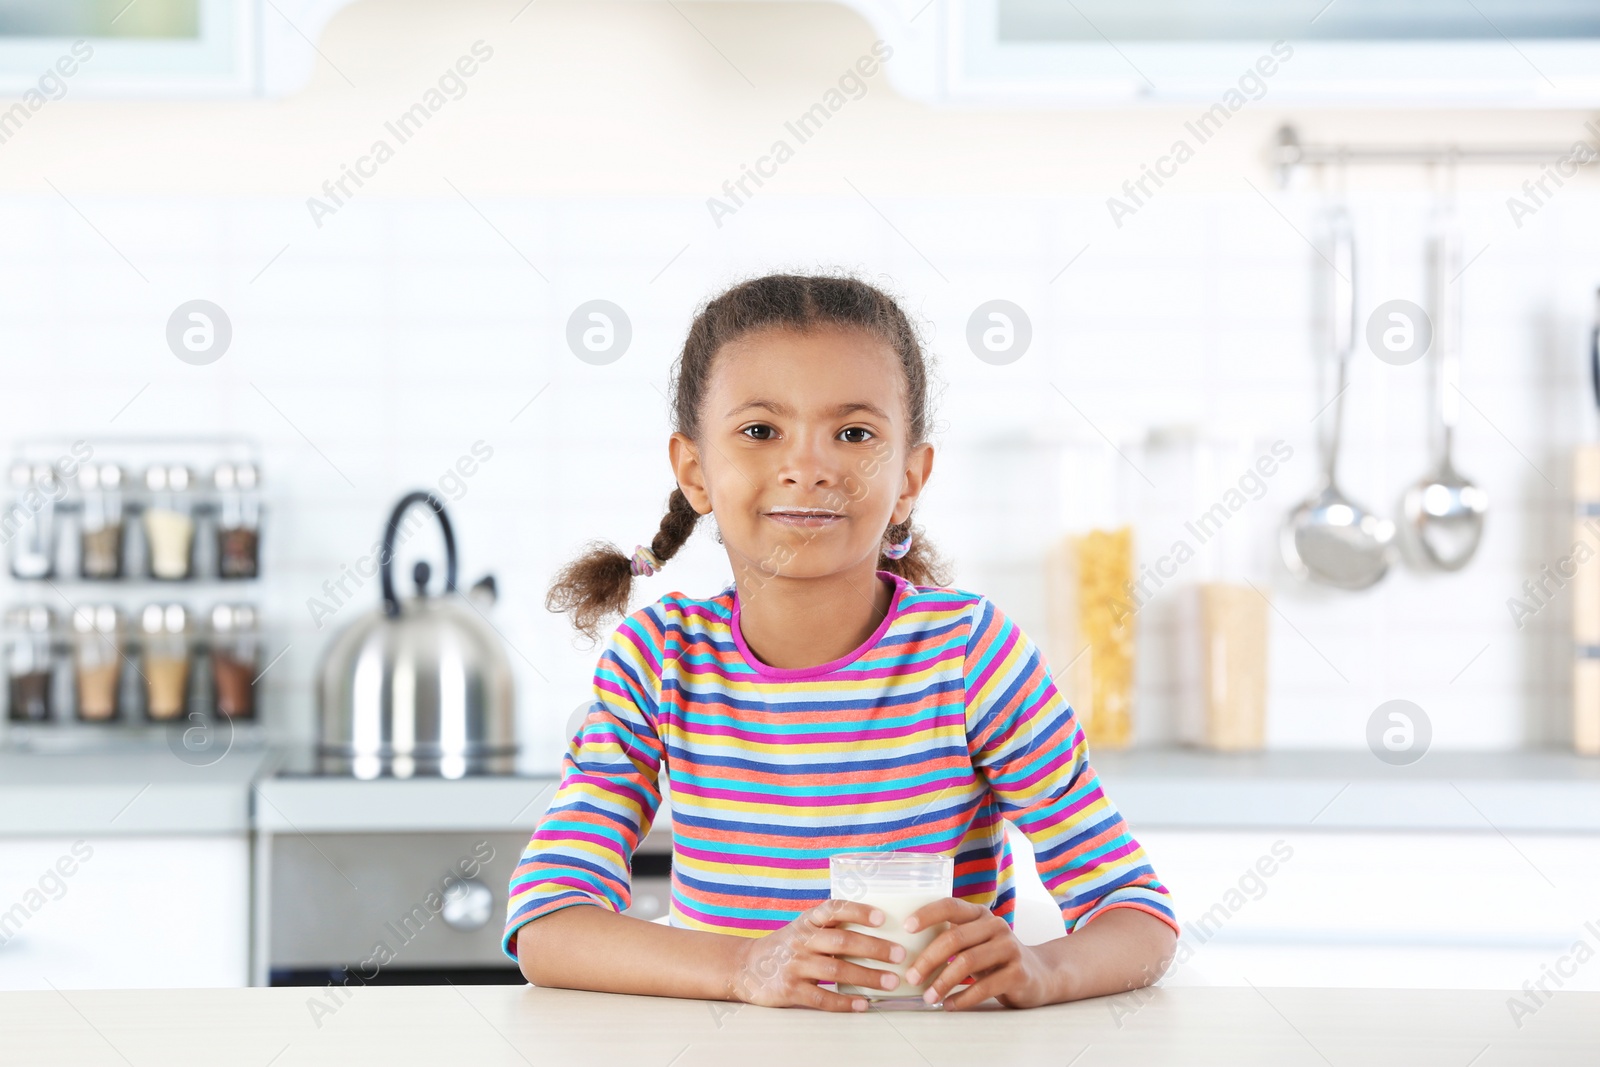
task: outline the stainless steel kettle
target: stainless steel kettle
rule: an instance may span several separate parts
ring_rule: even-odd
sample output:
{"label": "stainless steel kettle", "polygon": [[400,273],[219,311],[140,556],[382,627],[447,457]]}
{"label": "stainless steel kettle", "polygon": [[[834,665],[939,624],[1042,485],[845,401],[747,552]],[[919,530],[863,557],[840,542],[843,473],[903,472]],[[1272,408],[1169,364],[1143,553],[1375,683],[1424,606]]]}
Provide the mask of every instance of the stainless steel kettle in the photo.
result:
{"label": "stainless steel kettle", "polygon": [[[380,558],[382,608],[354,621],[329,643],[318,670],[318,771],[362,778],[428,776],[455,778],[470,774],[511,772],[515,761],[514,683],[510,665],[498,634],[456,588],[457,560],[453,530],[441,502],[432,493],[417,491],[404,496],[389,517]],[[408,508],[426,503],[440,520],[446,553],[446,572],[443,592],[431,595],[427,588],[431,568],[423,561],[414,566],[415,596],[402,601],[395,594],[392,565],[401,520]]]}

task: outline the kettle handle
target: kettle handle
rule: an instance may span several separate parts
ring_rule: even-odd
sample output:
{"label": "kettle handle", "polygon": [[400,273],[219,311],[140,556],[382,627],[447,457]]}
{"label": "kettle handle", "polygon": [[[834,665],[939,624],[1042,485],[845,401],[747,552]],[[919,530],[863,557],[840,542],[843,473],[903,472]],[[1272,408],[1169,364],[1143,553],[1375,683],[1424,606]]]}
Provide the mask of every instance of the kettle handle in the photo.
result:
{"label": "kettle handle", "polygon": [[411,507],[420,503],[427,503],[437,515],[442,530],[446,554],[446,578],[444,592],[456,592],[457,557],[453,530],[441,503],[431,492],[413,491],[401,499],[392,512],[387,523],[380,560],[381,584],[385,616],[394,617],[400,615],[400,604],[395,593],[392,575],[392,565],[396,536],[402,516]]}

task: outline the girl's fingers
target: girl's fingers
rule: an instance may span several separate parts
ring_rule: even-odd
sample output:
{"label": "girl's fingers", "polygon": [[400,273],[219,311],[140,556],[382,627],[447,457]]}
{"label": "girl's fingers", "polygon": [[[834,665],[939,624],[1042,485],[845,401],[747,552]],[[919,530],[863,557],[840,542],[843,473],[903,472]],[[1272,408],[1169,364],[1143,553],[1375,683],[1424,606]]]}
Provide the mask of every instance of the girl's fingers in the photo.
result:
{"label": "girl's fingers", "polygon": [[828,955],[807,955],[796,961],[794,973],[807,979],[849,984],[873,989],[892,990],[900,985],[898,975],[886,970],[872,968]]}
{"label": "girl's fingers", "polygon": [[[904,958],[904,948],[897,943],[871,935],[837,927],[821,929],[806,942],[810,950],[825,953],[875,959],[893,963],[901,962]],[[900,959],[894,957],[898,950]]]}
{"label": "girl's fingers", "polygon": [[922,907],[913,912],[911,917],[917,921],[916,929],[921,930],[942,921],[956,923],[971,922],[989,911],[988,907],[958,898],[951,897],[938,900]]}
{"label": "girl's fingers", "polygon": [[1008,962],[1012,955],[1012,945],[1003,941],[991,941],[958,952],[946,965],[929,987],[937,992],[934,1004],[943,999],[955,986],[968,977],[978,980],[988,971]]}
{"label": "girl's fingers", "polygon": [[830,898],[803,913],[804,917],[813,928],[822,929],[834,927],[838,923],[848,922],[870,927],[881,925],[885,918],[883,911],[863,902],[847,901],[835,898]]}
{"label": "girl's fingers", "polygon": [[992,996],[1004,990],[1004,968],[997,968],[968,987],[953,995],[944,1001],[944,1010],[960,1010],[978,1005]]}
{"label": "girl's fingers", "polygon": [[[966,947],[988,941],[995,937],[996,931],[990,924],[980,920],[952,926],[937,936],[908,966],[907,976],[909,981],[916,982],[933,973],[951,957]],[[917,972],[913,978],[911,971]]]}
{"label": "girl's fingers", "polygon": [[827,1011],[849,1013],[864,1012],[869,1005],[865,997],[840,994],[809,982],[802,984],[796,1003],[801,1006],[812,1007]]}

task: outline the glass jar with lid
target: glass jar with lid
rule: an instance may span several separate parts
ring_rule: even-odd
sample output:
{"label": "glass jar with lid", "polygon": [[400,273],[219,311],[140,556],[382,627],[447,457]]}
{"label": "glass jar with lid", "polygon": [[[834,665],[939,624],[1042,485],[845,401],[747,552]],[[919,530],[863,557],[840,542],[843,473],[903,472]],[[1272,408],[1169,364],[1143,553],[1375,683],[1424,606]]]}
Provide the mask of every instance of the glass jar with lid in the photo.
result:
{"label": "glass jar with lid", "polygon": [[73,640],[76,681],[76,709],[78,719],[87,722],[108,722],[120,717],[119,691],[123,658],[120,612],[112,605],[86,606],[75,609],[73,617]]}
{"label": "glass jar with lid", "polygon": [[10,566],[13,575],[20,579],[37,579],[51,577],[55,571],[56,533],[56,504],[66,492],[54,468],[45,464],[30,465],[24,461],[13,465],[10,472],[12,497],[4,512],[4,527],[8,539]]}
{"label": "glass jar with lid", "polygon": [[1294,453],[1283,441],[1269,442],[1247,433],[1209,432],[1169,442],[1171,462],[1166,474],[1183,519],[1173,527],[1175,538],[1192,552],[1176,613],[1171,657],[1177,741],[1216,751],[1252,751],[1264,747],[1267,710],[1272,541],[1285,508],[1267,499],[1280,469]]}
{"label": "glass jar with lid", "polygon": [[213,482],[218,494],[219,515],[216,529],[218,576],[227,579],[254,579],[258,573],[260,506],[258,490],[259,472],[253,463],[219,463],[213,473]]}
{"label": "glass jar with lid", "polygon": [[143,514],[143,522],[148,548],[149,573],[154,577],[167,580],[179,580],[191,577],[195,521],[189,469],[183,465],[159,466],[147,468],[145,481],[148,497]]}
{"label": "glass jar with lid", "polygon": [[141,616],[143,673],[146,681],[146,716],[153,721],[169,721],[181,718],[187,707],[190,667],[189,616],[183,604],[147,604]]}
{"label": "glass jar with lid", "polygon": [[1049,623],[1046,653],[1054,682],[1070,705],[1092,747],[1114,749],[1128,747],[1134,740],[1135,684],[1141,606],[1135,588],[1138,540],[1134,534],[1141,500],[1139,447],[1136,442],[1075,438],[1062,442],[1059,458],[1059,525],[1047,552],[1045,582]]}
{"label": "glass jar with lid", "polygon": [[54,636],[54,614],[47,606],[35,604],[17,606],[6,610],[4,622],[5,657],[8,680],[8,719],[20,723],[44,723],[52,720],[52,697],[56,658]]}
{"label": "glass jar with lid", "polygon": [[215,688],[215,708],[218,715],[237,720],[251,719],[255,717],[254,683],[259,671],[259,645],[256,608],[249,604],[218,604],[212,609],[210,650]]}
{"label": "glass jar with lid", "polygon": [[79,482],[83,497],[80,566],[80,574],[87,579],[115,579],[121,576],[123,547],[122,469],[114,464],[84,464],[79,471]]}

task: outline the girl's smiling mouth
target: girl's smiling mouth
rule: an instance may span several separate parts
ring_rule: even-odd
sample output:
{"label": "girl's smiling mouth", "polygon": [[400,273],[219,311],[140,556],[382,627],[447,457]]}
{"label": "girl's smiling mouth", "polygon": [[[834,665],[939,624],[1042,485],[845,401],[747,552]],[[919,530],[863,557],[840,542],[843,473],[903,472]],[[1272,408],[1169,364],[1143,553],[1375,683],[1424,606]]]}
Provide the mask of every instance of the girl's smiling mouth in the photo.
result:
{"label": "girl's smiling mouth", "polygon": [[816,508],[800,508],[775,508],[764,513],[769,519],[794,527],[817,529],[827,527],[843,521],[844,515],[826,509]]}

